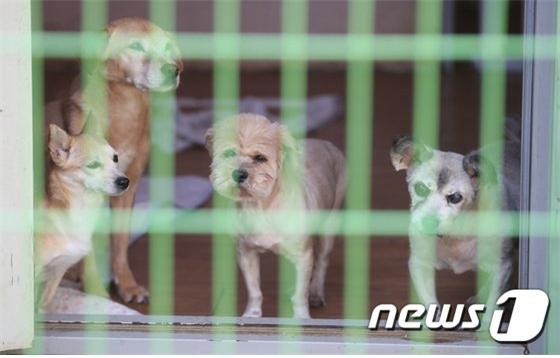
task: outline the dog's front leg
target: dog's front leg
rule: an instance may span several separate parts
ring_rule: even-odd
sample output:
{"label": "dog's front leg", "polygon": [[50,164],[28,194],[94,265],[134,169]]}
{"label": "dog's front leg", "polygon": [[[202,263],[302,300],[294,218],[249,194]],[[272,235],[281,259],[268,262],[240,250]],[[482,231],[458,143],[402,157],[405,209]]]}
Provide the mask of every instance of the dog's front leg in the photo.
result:
{"label": "dog's front leg", "polygon": [[129,235],[131,220],[131,212],[136,188],[138,180],[132,182],[132,177],[128,177],[131,179],[131,186],[127,192],[120,196],[111,198],[111,203],[112,209],[120,210],[118,218],[118,227],[111,237],[111,242],[112,268],[119,295],[124,302],[128,303],[134,301],[140,303],[147,302],[149,295],[148,291],[137,283],[129,266],[128,258]]}
{"label": "dog's front leg", "polygon": [[313,251],[311,245],[303,250],[299,256],[295,258],[294,263],[296,267],[296,283],[295,292],[292,298],[293,308],[295,318],[310,318],[308,297],[309,293],[309,287],[313,266]]}
{"label": "dog's front leg", "polygon": [[409,271],[412,282],[421,303],[427,307],[430,304],[438,304],[436,293],[435,280],[435,265],[436,255],[435,238],[425,237],[418,237],[412,234],[410,236],[410,247],[411,251],[409,261]]}
{"label": "dog's front leg", "polygon": [[126,302],[130,302],[134,301],[140,303],[149,301],[149,293],[145,288],[138,284],[130,268],[128,260],[128,250],[130,238],[130,230],[132,210],[136,191],[142,174],[145,170],[149,154],[149,138],[143,139],[144,146],[139,148],[134,159],[126,168],[125,172],[130,181],[129,189],[122,195],[111,198],[111,207],[122,212],[116,221],[119,225],[111,237],[112,268],[119,295]]}
{"label": "dog's front leg", "polygon": [[496,306],[497,298],[505,291],[512,269],[512,264],[510,260],[504,260],[500,266],[496,265],[491,265],[484,268],[484,273],[486,277],[486,283],[478,290],[476,298],[479,300],[486,298],[485,303],[486,308],[483,317],[481,325],[481,329],[488,329],[490,324],[491,318]]}
{"label": "dog's front leg", "polygon": [[63,277],[66,269],[58,269],[53,275],[50,279],[45,282],[44,289],[42,296],[41,303],[41,308],[43,312],[46,312],[48,307],[52,301]]}
{"label": "dog's front leg", "polygon": [[245,311],[243,317],[262,317],[262,293],[260,287],[260,264],[258,251],[254,248],[248,246],[239,239],[237,247],[238,255],[238,263],[243,275],[245,282],[247,291],[248,299]]}

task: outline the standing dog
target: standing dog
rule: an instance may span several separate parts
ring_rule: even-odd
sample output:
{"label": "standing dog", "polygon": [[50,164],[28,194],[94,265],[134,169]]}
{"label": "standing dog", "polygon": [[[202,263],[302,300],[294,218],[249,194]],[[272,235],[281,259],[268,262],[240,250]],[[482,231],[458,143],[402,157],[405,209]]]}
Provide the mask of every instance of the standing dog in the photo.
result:
{"label": "standing dog", "polygon": [[46,213],[46,230],[36,237],[35,247],[36,275],[39,282],[46,282],[41,305],[44,309],[49,305],[66,270],[86,256],[91,248],[91,240],[96,222],[96,215],[103,204],[105,195],[120,195],[128,188],[129,180],[118,168],[119,157],[114,149],[102,138],[96,138],[87,134],[71,136],[57,126],[50,124],[48,148],[52,163],[47,182],[48,188],[43,207],[50,211]]}
{"label": "standing dog", "polygon": [[[476,271],[478,267],[487,273],[489,278],[485,285],[477,294],[477,299],[487,298],[487,304],[494,304],[498,294],[504,291],[512,270],[512,242],[510,238],[488,237],[483,240],[496,240],[500,246],[498,257],[479,257],[478,243],[479,239],[475,235],[455,236],[447,234],[454,226],[463,213],[477,211],[479,202],[479,191],[484,184],[492,197],[496,209],[519,210],[519,189],[520,149],[519,142],[506,142],[504,157],[503,171],[497,171],[495,166],[478,151],[465,156],[456,153],[439,151],[414,142],[408,136],[402,136],[394,140],[390,154],[393,166],[397,170],[407,170],[406,178],[411,199],[411,220],[409,232],[411,255],[409,261],[409,269],[414,286],[421,302],[425,305],[437,303],[435,280],[432,269],[450,269],[457,274],[470,270]],[[487,180],[481,181],[481,170]],[[502,202],[497,202],[502,192]],[[470,228],[475,232],[477,224]]]}
{"label": "standing dog", "polygon": [[[146,20],[135,18],[124,18],[113,22],[107,27],[108,41],[103,58],[98,69],[88,78],[84,91],[76,90],[65,101],[52,103],[47,106],[47,120],[52,123],[61,117],[62,121],[61,126],[73,135],[83,132],[84,113],[92,113],[92,120],[98,122],[103,129],[108,141],[120,155],[119,168],[130,178],[130,187],[127,193],[110,201],[113,209],[131,210],[138,182],[147,165],[150,145],[150,91],[170,91],[178,86],[180,74],[183,68],[177,43],[170,34]],[[111,237],[112,269],[120,296],[126,302],[142,302],[147,300],[149,293],[137,283],[129,267],[127,250],[129,242],[130,214],[122,216],[122,227]]]}
{"label": "standing dog", "polygon": [[[222,195],[236,201],[240,209],[240,221],[257,233],[240,235],[237,239],[238,262],[243,275],[248,293],[248,301],[243,317],[262,317],[262,293],[260,287],[259,253],[268,250],[285,255],[295,265],[297,274],[295,292],[292,298],[294,317],[309,318],[309,305],[320,306],[324,304],[324,284],[328,262],[328,257],[335,239],[331,234],[317,239],[314,259],[313,242],[310,237],[297,233],[304,225],[303,220],[277,223],[265,214],[302,210],[335,210],[342,206],[346,190],[345,162],[342,153],[331,143],[319,140],[307,140],[303,143],[296,142],[285,127],[262,116],[251,114],[243,114],[217,123],[207,134],[207,147],[212,157],[211,180],[216,191]],[[301,155],[300,144],[305,144],[306,156]]]}

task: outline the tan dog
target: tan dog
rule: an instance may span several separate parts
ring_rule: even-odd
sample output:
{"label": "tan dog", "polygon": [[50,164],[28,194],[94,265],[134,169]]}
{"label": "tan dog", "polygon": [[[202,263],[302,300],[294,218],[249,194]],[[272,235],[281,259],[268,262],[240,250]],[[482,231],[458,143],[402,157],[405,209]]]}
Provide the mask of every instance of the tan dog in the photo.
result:
{"label": "tan dog", "polygon": [[36,237],[36,276],[39,282],[46,282],[41,305],[44,309],[49,305],[66,270],[87,255],[91,248],[91,240],[96,222],[96,215],[103,204],[105,195],[120,195],[128,188],[129,180],[118,168],[119,157],[114,149],[102,138],[97,138],[87,134],[71,136],[55,125],[50,125],[48,148],[52,164],[47,182],[48,188],[43,206],[48,211],[45,216],[46,231]]}
{"label": "tan dog", "polygon": [[251,114],[242,114],[218,123],[207,133],[207,147],[213,157],[211,179],[215,190],[222,195],[235,200],[241,209],[240,223],[258,231],[258,234],[242,235],[237,239],[239,265],[244,277],[248,293],[248,300],[244,317],[262,317],[262,294],[260,289],[259,252],[267,250],[283,254],[295,264],[297,273],[295,293],[292,299],[295,318],[309,318],[309,304],[321,307],[324,303],[324,285],[329,255],[334,242],[334,236],[327,235],[318,240],[315,255],[311,238],[297,233],[305,222],[273,222],[263,214],[295,210],[331,210],[341,208],[344,199],[346,184],[344,157],[340,151],[329,142],[318,140],[305,140],[306,158],[300,151],[300,143],[296,142],[285,127],[262,116]]}
{"label": "tan dog", "polygon": [[[139,180],[146,167],[150,145],[150,91],[167,91],[177,88],[179,81],[179,76],[183,68],[178,46],[170,34],[146,20],[134,18],[125,18],[113,22],[107,27],[108,40],[103,59],[97,71],[88,78],[84,91],[79,90],[73,91],[65,101],[48,104],[47,109],[47,121],[52,122],[62,118],[62,127],[74,135],[82,132],[84,113],[91,114],[104,130],[108,141],[120,154],[119,169],[125,172],[130,179],[130,187],[126,194],[111,200],[111,206],[115,209],[131,209]],[[122,227],[111,237],[112,269],[120,296],[126,302],[134,301],[139,302],[146,301],[149,295],[146,289],[137,283],[129,267],[127,250],[129,242],[130,216],[123,218]],[[106,113],[104,100],[106,95]]]}

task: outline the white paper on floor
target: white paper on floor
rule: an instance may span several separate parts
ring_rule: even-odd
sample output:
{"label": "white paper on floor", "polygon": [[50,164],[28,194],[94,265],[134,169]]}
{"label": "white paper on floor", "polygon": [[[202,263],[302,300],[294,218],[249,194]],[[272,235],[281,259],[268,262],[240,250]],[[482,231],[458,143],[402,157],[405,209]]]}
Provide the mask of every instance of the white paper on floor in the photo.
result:
{"label": "white paper on floor", "polygon": [[[180,209],[193,209],[198,207],[205,203],[210,197],[212,193],[212,187],[209,179],[205,177],[190,175],[178,176],[174,178],[174,203],[161,203],[161,205],[170,206]],[[150,184],[154,188],[163,187],[170,187],[172,179],[164,178],[154,178],[142,177],[139,184],[136,194],[132,219],[132,227],[141,229],[131,233],[131,243],[148,231],[150,210],[157,209],[157,206],[150,206]]]}
{"label": "white paper on floor", "polygon": [[85,293],[75,288],[59,286],[54,298],[45,313],[54,314],[96,314],[119,315],[141,315],[141,313],[135,310],[129,308],[121,304],[106,298]]}
{"label": "white paper on floor", "polygon": [[[204,145],[206,131],[211,127],[214,117],[214,107],[229,109],[235,108],[235,103],[231,101],[221,101],[217,102],[211,99],[198,99],[187,97],[178,97],[176,103],[175,142],[169,140],[167,134],[171,130],[169,121],[159,121],[160,124],[152,127],[154,131],[153,143],[162,149],[169,153],[180,151],[194,145]],[[305,102],[291,100],[284,102],[285,107],[289,112],[305,105],[306,111],[305,118],[294,117],[285,119],[296,124],[305,119],[307,131],[315,130],[334,120],[342,113],[343,107],[341,96],[327,94],[311,97]],[[273,121],[278,121],[281,104],[281,100],[276,97],[244,97],[239,100],[237,111],[241,113],[254,113],[263,115]]]}

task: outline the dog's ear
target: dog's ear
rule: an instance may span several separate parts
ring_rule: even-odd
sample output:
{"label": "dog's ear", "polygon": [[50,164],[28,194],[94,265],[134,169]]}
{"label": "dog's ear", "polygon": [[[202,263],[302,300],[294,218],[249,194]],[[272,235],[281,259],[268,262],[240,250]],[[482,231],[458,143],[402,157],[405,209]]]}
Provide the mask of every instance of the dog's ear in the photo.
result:
{"label": "dog's ear", "polygon": [[114,33],[117,28],[117,22],[113,22],[111,23],[110,23],[105,27],[104,32],[108,39]]}
{"label": "dog's ear", "polygon": [[415,163],[421,163],[431,158],[433,154],[431,149],[424,144],[416,143],[407,135],[401,135],[393,140],[390,152],[390,156],[393,167],[396,171],[405,170],[412,166]]}
{"label": "dog's ear", "polygon": [[465,156],[463,159],[463,168],[472,180],[474,185],[478,187],[482,184],[487,184],[492,185],[497,184],[498,179],[496,170],[494,166],[488,159],[481,155],[479,151],[473,151]]}
{"label": "dog's ear", "polygon": [[71,144],[71,139],[69,135],[62,129],[56,125],[50,123],[49,128],[49,144],[48,144],[50,155],[53,161],[56,165],[61,166],[65,163],[68,158]]}
{"label": "dog's ear", "polygon": [[205,146],[211,156],[213,156],[213,152],[214,136],[214,132],[213,128],[209,128],[205,134]]}

